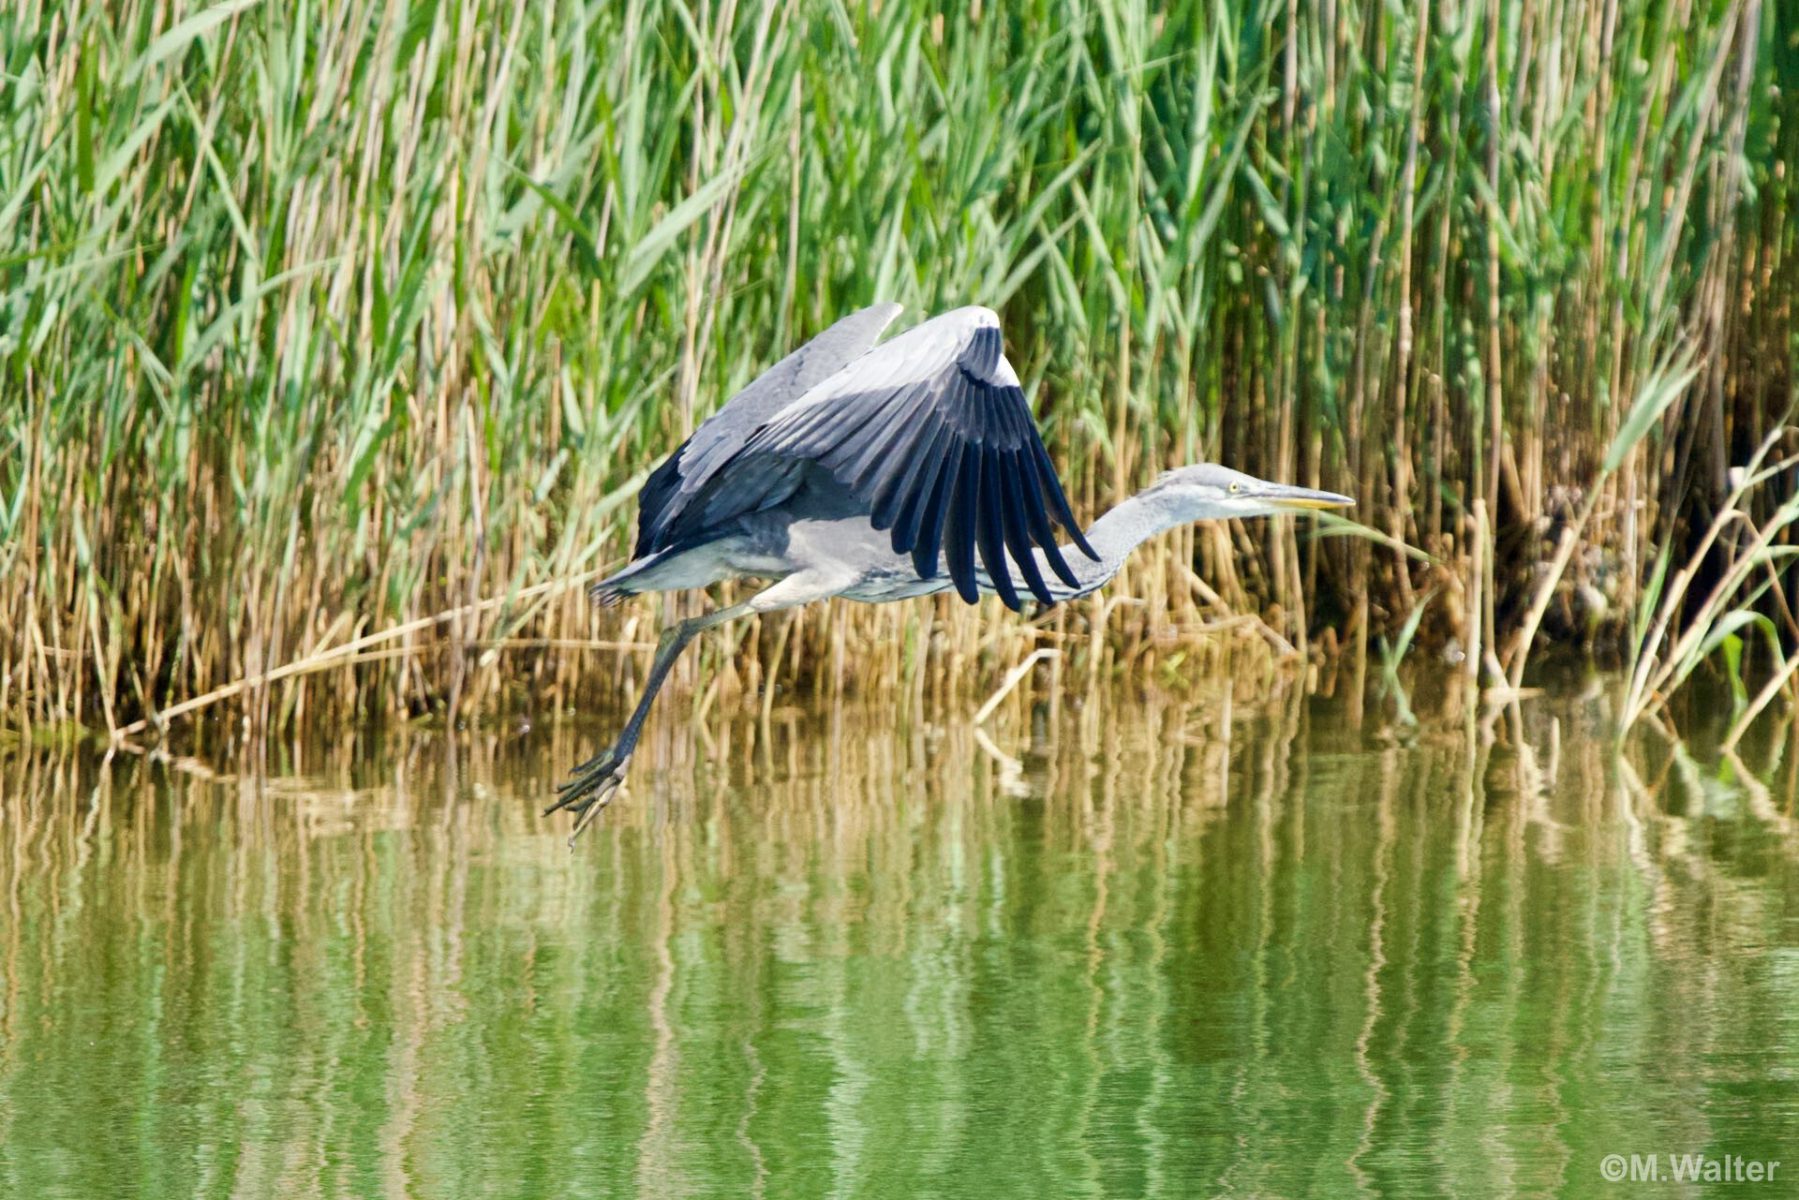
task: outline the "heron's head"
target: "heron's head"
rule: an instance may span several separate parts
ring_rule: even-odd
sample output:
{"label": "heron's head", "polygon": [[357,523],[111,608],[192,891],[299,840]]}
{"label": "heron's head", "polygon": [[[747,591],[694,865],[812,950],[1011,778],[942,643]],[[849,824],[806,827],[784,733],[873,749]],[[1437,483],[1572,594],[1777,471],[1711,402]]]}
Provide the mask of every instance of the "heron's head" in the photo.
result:
{"label": "heron's head", "polygon": [[1268,481],[1215,464],[1198,464],[1166,472],[1145,492],[1160,501],[1180,521],[1267,516],[1287,512],[1301,512],[1341,508],[1355,503],[1350,496]]}

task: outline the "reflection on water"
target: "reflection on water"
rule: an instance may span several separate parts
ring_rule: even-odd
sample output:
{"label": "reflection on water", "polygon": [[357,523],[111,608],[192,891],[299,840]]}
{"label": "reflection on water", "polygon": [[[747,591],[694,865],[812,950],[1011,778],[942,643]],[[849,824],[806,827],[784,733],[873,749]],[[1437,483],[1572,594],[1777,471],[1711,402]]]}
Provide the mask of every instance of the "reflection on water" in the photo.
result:
{"label": "reflection on water", "polygon": [[1592,703],[1540,701],[1494,739],[1429,723],[1403,742],[1297,697],[1256,710],[1117,695],[1075,711],[1002,714],[985,750],[965,723],[901,726],[878,704],[757,726],[716,720],[698,749],[667,719],[640,753],[634,789],[572,854],[535,806],[591,736],[429,736],[308,749],[266,781],[212,777],[191,764],[16,757],[0,773],[0,1193],[19,1196],[924,1195],[1618,1194],[1597,1171],[1605,1153],[1727,1153],[1799,1164],[1799,876],[1789,792],[1706,770],[1664,748],[1614,760]]}

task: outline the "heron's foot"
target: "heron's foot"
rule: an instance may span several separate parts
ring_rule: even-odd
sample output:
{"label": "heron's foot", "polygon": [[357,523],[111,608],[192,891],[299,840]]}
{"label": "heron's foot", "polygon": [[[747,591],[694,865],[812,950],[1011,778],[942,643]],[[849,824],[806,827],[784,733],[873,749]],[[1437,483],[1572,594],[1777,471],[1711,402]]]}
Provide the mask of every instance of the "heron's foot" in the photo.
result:
{"label": "heron's foot", "polygon": [[569,780],[558,787],[558,800],[544,810],[545,814],[567,809],[575,814],[576,822],[569,838],[571,849],[580,835],[611,801],[623,782],[630,755],[620,754],[612,748],[575,767]]}

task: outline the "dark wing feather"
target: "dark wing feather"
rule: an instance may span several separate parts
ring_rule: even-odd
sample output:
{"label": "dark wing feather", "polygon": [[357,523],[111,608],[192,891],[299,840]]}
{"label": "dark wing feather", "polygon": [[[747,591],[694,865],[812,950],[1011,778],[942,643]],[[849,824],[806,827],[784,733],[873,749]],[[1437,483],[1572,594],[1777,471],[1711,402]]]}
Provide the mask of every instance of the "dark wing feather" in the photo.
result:
{"label": "dark wing feather", "polygon": [[634,559],[646,557],[657,549],[656,541],[680,506],[681,465],[691,443],[685,442],[677,450],[662,461],[645,481],[638,495],[638,533],[633,555]]}
{"label": "dark wing feather", "polygon": [[902,308],[895,303],[876,304],[841,319],[755,379],[705,422],[649,476],[638,495],[639,523],[634,557],[641,558],[673,544],[675,527],[695,524],[681,519],[697,493],[707,490],[719,468],[734,457],[759,428],[814,388],[866,354]]}
{"label": "dark wing feather", "polygon": [[[1001,476],[1005,461],[1013,456],[1009,453],[983,458],[978,493],[978,505],[975,522],[975,532],[983,564],[1005,563],[1005,510],[1001,496],[1002,489]],[[1020,606],[1018,595],[1008,575],[993,576],[994,589],[1007,607],[1016,611]],[[964,599],[972,601],[972,597],[964,595]]]}
{"label": "dark wing feather", "polygon": [[921,497],[921,507],[915,533],[909,538],[894,540],[894,548],[908,541],[912,547],[912,566],[921,580],[937,575],[937,547],[943,543],[943,521],[950,511],[950,497],[955,494],[955,479],[962,469],[962,456],[969,450],[952,437],[943,451],[943,464],[937,468],[937,479],[933,480],[928,497]]}
{"label": "dark wing feather", "polygon": [[1005,541],[1013,559],[1024,576],[1026,585],[1034,595],[1040,596],[1048,593],[1049,589],[1037,564],[1030,533],[1023,510],[1026,506],[1023,473],[1019,468],[1019,463],[1027,460],[1018,452],[1014,452],[1012,465],[1000,474],[1008,494],[1001,500]]}
{"label": "dark wing feather", "polygon": [[[869,506],[874,527],[891,531],[895,552],[910,555],[922,578],[936,576],[940,550],[957,593],[970,602],[977,598],[976,552],[1001,600],[1015,609],[1020,602],[1007,563],[1008,550],[1033,594],[1045,604],[1054,602],[1033,557],[1039,547],[1054,572],[1074,587],[1075,577],[1063,557],[1050,522],[1060,523],[1084,552],[1097,559],[1077,525],[1038,433],[1016,375],[1003,356],[997,317],[987,309],[966,308],[935,318],[883,344],[783,411],[750,439],[734,462],[765,456],[820,463]],[[736,489],[735,504],[749,503],[751,489]]]}
{"label": "dark wing feather", "polygon": [[[1054,534],[1044,505],[1060,495],[1059,482],[1051,469],[1046,480],[1038,455],[1028,450],[1021,453],[1020,475],[1029,481],[1022,486],[1027,496],[1036,495],[1040,503],[1023,505],[1023,512],[1031,527],[1031,535],[1038,544],[1054,542]],[[1079,581],[1062,557],[1054,554],[1046,556],[1054,573],[1069,587],[1080,587]],[[1093,553],[1082,538],[1079,543],[1089,555]],[[1047,455],[1043,454],[1041,462],[1047,462]],[[1064,498],[1061,507],[1065,509],[1066,503]],[[1037,451],[1043,450],[1039,444]]]}
{"label": "dark wing feather", "polygon": [[[877,528],[892,528],[897,531],[910,515],[918,511],[918,500],[921,494],[927,497],[941,463],[941,451],[949,435],[943,423],[931,415],[925,419],[928,426],[920,435],[919,450],[903,470],[892,473],[876,494],[872,508],[872,521]],[[915,536],[916,519],[911,524]]]}
{"label": "dark wing feather", "polygon": [[977,447],[965,444],[961,449],[961,460],[958,471],[950,478],[950,494],[944,529],[944,554],[952,581],[963,600],[972,604],[978,600],[978,589],[974,577],[975,542],[978,534],[976,504],[981,466],[981,454]]}

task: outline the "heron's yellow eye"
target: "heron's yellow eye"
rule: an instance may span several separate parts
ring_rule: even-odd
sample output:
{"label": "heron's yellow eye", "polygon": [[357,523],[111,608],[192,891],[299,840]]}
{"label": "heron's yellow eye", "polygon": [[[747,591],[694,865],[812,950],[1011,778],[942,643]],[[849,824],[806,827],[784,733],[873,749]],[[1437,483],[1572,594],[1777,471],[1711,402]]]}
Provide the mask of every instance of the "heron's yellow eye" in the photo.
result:
{"label": "heron's yellow eye", "polygon": [[1240,493],[1242,490],[1242,485],[1238,482],[1232,482],[1229,486],[1229,491],[1233,494]]}

